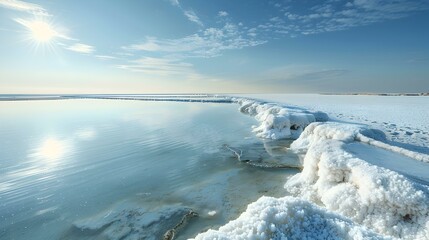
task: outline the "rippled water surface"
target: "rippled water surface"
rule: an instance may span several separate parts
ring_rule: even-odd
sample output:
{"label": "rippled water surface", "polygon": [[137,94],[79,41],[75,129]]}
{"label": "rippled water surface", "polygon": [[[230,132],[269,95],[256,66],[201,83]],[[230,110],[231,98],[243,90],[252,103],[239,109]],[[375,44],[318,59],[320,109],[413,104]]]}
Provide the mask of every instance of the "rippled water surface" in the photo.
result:
{"label": "rippled water surface", "polygon": [[297,160],[294,155],[286,151],[287,142],[265,142],[254,137],[250,130],[255,120],[239,113],[235,104],[128,101],[113,100],[41,100],[37,101],[0,101],[0,239],[157,239],[180,222],[185,214],[192,210],[198,213],[198,217],[190,219],[177,228],[177,240],[191,237],[207,228],[219,226],[236,217],[248,204],[263,195],[279,196],[286,195],[282,187],[287,176],[298,172],[293,169],[276,169],[256,167],[244,162],[239,162],[225,146],[229,146],[243,151],[243,158],[264,163],[288,159]]}

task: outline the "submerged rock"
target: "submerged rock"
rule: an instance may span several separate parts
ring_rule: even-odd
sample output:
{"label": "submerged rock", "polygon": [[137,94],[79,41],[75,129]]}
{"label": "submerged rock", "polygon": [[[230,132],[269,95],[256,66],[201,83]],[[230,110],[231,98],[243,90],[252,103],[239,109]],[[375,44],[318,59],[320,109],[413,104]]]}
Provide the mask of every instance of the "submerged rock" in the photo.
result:
{"label": "submerged rock", "polygon": [[133,203],[124,202],[92,217],[77,221],[72,225],[79,230],[82,235],[91,236],[95,238],[100,237],[111,239],[122,239],[126,240],[137,239],[151,239],[156,240],[163,239],[165,233],[172,229],[183,227],[185,224],[183,218],[193,211],[189,208],[178,205],[173,205],[160,208],[161,209],[150,210],[143,208]]}

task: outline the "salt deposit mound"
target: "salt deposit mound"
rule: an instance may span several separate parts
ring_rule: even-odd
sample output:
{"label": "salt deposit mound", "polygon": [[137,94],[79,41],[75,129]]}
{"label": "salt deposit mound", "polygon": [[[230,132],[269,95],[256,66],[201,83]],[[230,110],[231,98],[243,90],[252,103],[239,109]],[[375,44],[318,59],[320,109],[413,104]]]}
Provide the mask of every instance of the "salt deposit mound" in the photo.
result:
{"label": "salt deposit mound", "polygon": [[240,112],[253,116],[261,125],[253,127],[253,132],[255,132],[258,137],[270,139],[280,139],[289,138],[296,139],[310,123],[318,121],[327,121],[329,118],[324,112],[312,112],[300,108],[280,105],[272,103],[265,103],[255,100],[236,98],[232,100],[240,105]]}
{"label": "salt deposit mound", "polygon": [[337,214],[331,213],[307,201],[291,197],[276,198],[268,197],[263,197],[248,206],[246,211],[238,218],[219,228],[219,230],[210,230],[204,233],[198,235],[195,239],[200,240],[211,240],[215,239],[219,240],[226,239],[266,239],[390,239],[379,235],[368,229],[355,224],[350,220]]}
{"label": "salt deposit mound", "polygon": [[362,126],[348,124],[327,122],[329,123],[314,123],[308,126],[298,139],[292,143],[291,148],[298,152],[304,153],[303,158],[303,171],[287,181],[285,188],[294,195],[319,204],[330,210],[350,218],[355,222],[368,227],[381,234],[406,239],[429,239],[429,188],[425,185],[414,182],[399,173],[378,166],[372,165],[365,161],[355,157],[344,149],[346,145],[359,140],[364,133],[367,138],[371,139],[380,134],[376,131],[372,131]]}

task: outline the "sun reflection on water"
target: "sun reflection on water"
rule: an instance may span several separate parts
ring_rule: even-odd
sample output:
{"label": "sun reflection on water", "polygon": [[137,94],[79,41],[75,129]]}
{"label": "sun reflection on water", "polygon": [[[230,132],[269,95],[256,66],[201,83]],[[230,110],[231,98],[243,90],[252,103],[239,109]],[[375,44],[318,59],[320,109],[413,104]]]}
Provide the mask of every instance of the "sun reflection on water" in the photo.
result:
{"label": "sun reflection on water", "polygon": [[36,151],[36,155],[40,157],[50,161],[54,161],[59,159],[63,157],[68,150],[68,146],[67,142],[63,140],[59,140],[55,138],[49,138],[45,140],[44,140],[40,146]]}

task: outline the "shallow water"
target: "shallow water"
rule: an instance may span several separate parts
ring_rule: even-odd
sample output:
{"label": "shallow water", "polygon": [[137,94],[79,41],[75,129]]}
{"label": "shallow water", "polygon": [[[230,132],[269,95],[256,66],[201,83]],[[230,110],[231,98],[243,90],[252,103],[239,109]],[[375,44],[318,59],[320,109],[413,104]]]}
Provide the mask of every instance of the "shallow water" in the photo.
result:
{"label": "shallow water", "polygon": [[[0,102],[0,210],[0,239],[118,239],[159,238],[165,231],[174,227],[191,208],[199,215],[181,226],[177,233],[177,239],[184,239],[208,228],[219,226],[236,217],[251,202],[263,195],[282,196],[286,194],[282,186],[287,176],[297,173],[295,169],[278,169],[257,167],[266,163],[280,163],[297,161],[296,156],[286,151],[287,142],[265,142],[254,137],[250,130],[254,120],[239,113],[236,105],[230,104],[99,100],[74,100],[8,101]],[[250,162],[241,162],[224,146],[230,146],[243,151],[243,157]],[[248,164],[255,162],[259,165]]]}

